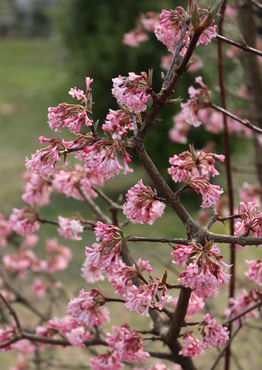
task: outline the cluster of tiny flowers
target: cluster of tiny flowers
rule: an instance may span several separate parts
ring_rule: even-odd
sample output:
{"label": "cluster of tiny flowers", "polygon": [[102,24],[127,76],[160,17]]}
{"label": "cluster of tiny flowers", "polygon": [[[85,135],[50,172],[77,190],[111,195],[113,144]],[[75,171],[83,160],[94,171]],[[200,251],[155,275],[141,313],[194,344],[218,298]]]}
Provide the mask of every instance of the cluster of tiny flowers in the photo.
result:
{"label": "cluster of tiny flowers", "polygon": [[[226,271],[230,266],[222,262],[219,248],[214,244],[211,248],[208,242],[203,249],[195,245],[187,246],[177,246],[176,250],[171,253],[174,257],[173,263],[179,266],[188,264],[187,265],[186,269],[180,273],[179,283],[183,286],[198,290],[200,289],[219,288],[224,284],[228,282],[230,278],[230,275],[225,273],[222,269],[220,264]],[[214,257],[218,262],[218,263],[214,261]]]}
{"label": "cluster of tiny flowers", "polygon": [[0,211],[0,248],[2,248],[6,246],[7,244],[6,236],[11,233],[12,229],[12,228],[9,221],[5,220],[4,216]]}
{"label": "cluster of tiny flowers", "polygon": [[95,243],[91,246],[94,248],[86,247],[85,254],[87,263],[99,268],[107,273],[113,272],[113,268],[119,264],[119,258],[121,251],[121,247],[124,242],[123,235],[121,231],[118,227],[110,225],[106,225],[99,221],[94,231],[96,235],[97,241],[100,243]]}
{"label": "cluster of tiny flowers", "polygon": [[143,184],[141,179],[135,186],[130,189],[126,195],[127,201],[123,206],[123,212],[129,220],[130,219],[133,223],[149,224],[151,225],[154,223],[155,219],[161,217],[165,208],[165,204],[156,199],[157,195],[150,187]]}
{"label": "cluster of tiny flowers", "polygon": [[107,352],[107,353],[100,355],[96,357],[91,358],[91,366],[92,370],[115,370],[123,368],[124,364],[121,363],[117,358],[114,352]]}
{"label": "cluster of tiny flowers", "polygon": [[93,339],[94,335],[90,333],[90,331],[85,328],[81,326],[71,330],[70,332],[66,333],[66,336],[69,342],[74,346],[76,346],[81,348],[85,347],[84,341],[87,341]]}
{"label": "cluster of tiny flowers", "polygon": [[[254,301],[253,294],[257,295],[255,294],[257,293],[250,294],[245,290],[242,291],[242,292],[238,294],[235,298],[229,298],[229,306],[230,307],[225,310],[225,317],[230,319],[240,314],[255,304],[255,299]],[[240,319],[237,319],[233,322],[237,325],[239,325],[240,321],[244,321],[249,318],[255,318],[259,315],[253,310],[250,311],[244,315],[242,315]]]}
{"label": "cluster of tiny flowers", "polygon": [[95,289],[91,289],[90,293],[83,290],[80,291],[79,297],[71,300],[68,305],[68,311],[67,309],[68,314],[72,316],[76,320],[79,325],[85,325],[94,328],[95,326],[100,327],[104,324],[109,321],[108,312],[106,308],[102,309],[99,309],[100,306],[105,304],[106,300],[102,293]]}
{"label": "cluster of tiny flowers", "polygon": [[[131,114],[126,112],[127,111],[119,110],[115,111],[110,109],[110,113],[107,114],[105,123],[102,125],[102,129],[105,131],[109,132],[111,135],[113,140],[120,140],[124,139],[128,132],[127,130],[133,130],[134,128],[133,123],[131,119]],[[141,118],[138,119],[141,121]],[[139,117],[139,115],[136,116]]]}
{"label": "cluster of tiny flowers", "polygon": [[41,206],[49,204],[50,200],[49,197],[52,190],[51,186],[47,181],[42,179],[39,175],[34,173],[30,171],[26,171],[23,176],[23,177],[27,182],[24,187],[24,193],[22,196],[22,200],[23,198],[24,202],[32,206]]}
{"label": "cluster of tiny flowers", "polygon": [[213,176],[219,175],[219,172],[214,168],[215,159],[219,159],[220,161],[224,161],[225,155],[219,155],[212,153],[207,153],[203,151],[195,152],[192,146],[190,146],[191,152],[186,151],[178,155],[174,155],[174,157],[169,159],[169,161],[172,167],[168,169],[168,173],[172,175],[172,179],[176,182],[180,182],[187,179],[188,177],[192,175],[190,171],[197,170],[200,172],[199,175],[205,175],[210,173]]}
{"label": "cluster of tiny flowers", "polygon": [[9,223],[13,231],[25,237],[30,234],[39,230],[38,216],[37,216],[36,212],[31,209],[27,207],[25,207],[22,209],[13,208],[13,212],[10,216],[9,221]]}
{"label": "cluster of tiny flowers", "polygon": [[34,155],[33,153],[30,161],[27,157],[26,160],[26,166],[28,170],[31,170],[46,180],[56,172],[55,167],[56,163],[61,160],[59,155],[66,153],[68,148],[72,147],[73,142],[66,142],[61,139],[48,139],[43,136],[39,136],[39,140],[41,144],[48,142],[51,144],[46,148],[39,149]]}
{"label": "cluster of tiny flowers", "polygon": [[107,273],[107,278],[115,289],[116,289],[115,293],[117,293],[124,297],[126,297],[129,290],[132,285],[133,285],[132,280],[135,277],[139,276],[145,269],[149,274],[153,271],[148,261],[144,261],[140,258],[132,267],[128,266],[121,261],[119,261],[119,265],[115,267],[112,274]]}
{"label": "cluster of tiny flowers", "polygon": [[181,355],[182,355],[186,357],[192,357],[200,355],[203,351],[201,347],[201,341],[195,337],[192,333],[188,332],[185,332],[184,334],[183,345],[184,345],[182,349],[179,353]]}
{"label": "cluster of tiny flowers", "polygon": [[[105,180],[107,180],[119,173],[122,169],[125,175],[129,172],[133,172],[133,170],[127,165],[131,163],[130,155],[126,151],[124,147],[120,141],[116,140],[112,143],[110,140],[110,146],[106,146],[106,141],[102,140],[92,145],[85,147],[83,151],[77,151],[75,158],[80,160],[97,176]],[[119,162],[117,156],[117,152],[121,153],[124,165],[124,168]]]}
{"label": "cluster of tiny flowers", "polygon": [[[189,17],[188,13],[180,6],[173,10],[168,11],[163,9],[160,15],[160,24],[155,27],[155,32],[157,39],[167,46],[168,50],[172,53],[174,53],[176,44],[177,44],[181,34],[182,28],[186,21]],[[206,28],[199,37],[198,44],[203,44],[207,45],[216,34],[216,26],[211,25]],[[183,55],[185,54],[186,48],[190,40],[190,35],[193,30],[193,25],[190,23],[189,28],[186,32],[183,40],[184,46],[179,54]],[[207,12],[205,13],[199,19],[200,25],[204,25],[207,17],[208,17]],[[205,11],[205,9],[199,9],[199,11]]]}
{"label": "cluster of tiny flowers", "polygon": [[145,72],[142,72],[141,75],[137,75],[131,71],[128,77],[122,77],[120,74],[117,78],[113,79],[113,86],[112,93],[120,104],[127,107],[132,111],[137,113],[145,111],[147,107],[146,104],[147,100],[151,98],[151,94],[146,94],[147,90],[151,90],[151,85]]}
{"label": "cluster of tiny flowers", "polygon": [[260,259],[256,260],[246,260],[247,266],[248,266],[248,270],[245,274],[249,280],[255,283],[260,286],[262,286],[262,260]]}
{"label": "cluster of tiny flowers", "polygon": [[49,127],[57,131],[61,132],[61,127],[68,127],[71,132],[75,133],[80,133],[81,127],[83,123],[86,126],[92,126],[93,122],[88,115],[88,109],[92,107],[92,102],[88,105],[90,98],[90,84],[94,81],[86,77],[86,85],[87,97],[83,91],[75,88],[70,90],[69,93],[72,97],[77,97],[77,100],[82,100],[82,104],[83,102],[85,106],[78,104],[79,105],[63,103],[58,105],[58,107],[49,107],[48,110],[49,111],[48,118]]}
{"label": "cluster of tiny flowers", "polygon": [[197,77],[195,80],[196,83],[200,84],[202,88],[196,89],[192,86],[190,86],[188,91],[190,96],[190,101],[189,99],[187,103],[181,103],[182,111],[183,114],[187,123],[192,126],[197,127],[201,125],[201,123],[198,119],[198,111],[203,108],[210,106],[211,102],[212,102],[211,97],[206,85],[202,82],[202,77]]}
{"label": "cluster of tiny flowers", "polygon": [[46,259],[47,267],[47,273],[51,274],[57,271],[65,270],[68,266],[68,264],[72,257],[72,253],[68,247],[61,246],[58,244],[58,240],[56,238],[52,238],[47,240],[46,241],[46,250],[49,254]]}
{"label": "cluster of tiny flowers", "polygon": [[[163,280],[156,278],[156,282],[151,279],[152,282],[142,285],[138,287],[134,285],[131,286],[127,293],[125,307],[129,309],[130,311],[134,311],[146,316],[149,316],[149,308],[157,307],[159,310],[163,310],[163,304],[170,301],[171,297],[167,294],[168,290]],[[159,294],[160,291],[162,294],[160,300],[159,298],[155,304],[154,300],[155,296]]]}
{"label": "cluster of tiny flowers", "polygon": [[143,342],[142,338],[137,332],[130,328],[128,324],[123,325],[118,327],[112,326],[113,330],[118,334],[110,334],[107,341],[110,347],[112,347],[115,351],[116,356],[121,360],[130,363],[146,361],[149,356],[148,352],[144,352]]}
{"label": "cluster of tiny flowers", "polygon": [[84,231],[84,227],[81,225],[81,221],[77,217],[65,218],[61,216],[58,217],[58,222],[60,227],[58,229],[59,234],[65,238],[66,239],[76,240],[80,240],[82,239],[79,235],[79,233]]}
{"label": "cluster of tiny flowers", "polygon": [[60,193],[64,193],[66,197],[72,197],[79,200],[84,200],[83,196],[79,192],[78,188],[87,195],[94,199],[97,197],[97,193],[92,189],[92,185],[103,186],[104,180],[100,177],[93,173],[88,167],[84,167],[79,164],[75,164],[75,169],[71,171],[69,170],[62,169],[53,175],[52,185],[54,189]]}
{"label": "cluster of tiny flowers", "polygon": [[212,348],[223,345],[229,340],[229,336],[228,329],[222,326],[217,324],[215,319],[212,319],[211,315],[207,313],[207,314],[203,315],[204,320],[203,322],[199,324],[199,326],[198,331],[199,329],[202,337],[201,346],[204,349]]}
{"label": "cluster of tiny flowers", "polygon": [[256,212],[258,205],[254,202],[241,202],[239,206],[238,214],[241,219],[241,221],[236,222],[235,227],[235,235],[239,236],[244,234],[252,232],[252,234],[256,237],[261,237],[262,235],[262,212]]}
{"label": "cluster of tiny flowers", "polygon": [[82,275],[88,283],[92,283],[93,284],[98,281],[102,280],[106,279],[105,278],[102,274],[100,269],[87,262],[89,261],[84,261],[84,263],[81,269]]}

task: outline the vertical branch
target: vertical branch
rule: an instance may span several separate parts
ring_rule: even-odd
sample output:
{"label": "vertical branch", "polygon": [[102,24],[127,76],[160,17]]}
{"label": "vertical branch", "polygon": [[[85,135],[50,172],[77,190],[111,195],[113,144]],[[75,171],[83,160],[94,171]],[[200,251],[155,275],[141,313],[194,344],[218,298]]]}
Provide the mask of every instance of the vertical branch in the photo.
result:
{"label": "vertical branch", "polygon": [[[233,192],[233,188],[231,166],[231,162],[229,144],[229,139],[227,123],[227,116],[223,113],[223,122],[224,128],[223,132],[224,146],[225,161],[226,167],[227,187],[229,199],[230,214],[234,214]],[[223,58],[222,45],[222,41],[218,39],[218,71],[220,90],[220,94],[221,104],[223,109],[227,110],[226,101],[226,94],[224,77]],[[232,264],[231,271],[231,278],[229,286],[229,297],[234,297],[235,281],[235,245],[231,243],[230,250],[230,264]],[[223,36],[223,16],[225,11],[226,5],[226,0],[224,0],[220,11],[221,15],[218,27],[218,34]],[[226,351],[225,360],[225,370],[228,370],[230,365],[230,346],[228,346]],[[234,220],[230,218],[230,231],[231,235],[234,235]],[[229,334],[231,331],[231,324],[229,327]]]}

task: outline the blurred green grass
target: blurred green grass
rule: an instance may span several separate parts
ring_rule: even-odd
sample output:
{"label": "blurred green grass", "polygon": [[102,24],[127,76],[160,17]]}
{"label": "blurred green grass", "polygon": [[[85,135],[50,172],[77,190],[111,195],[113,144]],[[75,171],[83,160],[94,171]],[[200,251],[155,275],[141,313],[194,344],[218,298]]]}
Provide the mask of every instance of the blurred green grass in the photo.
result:
{"label": "blurred green grass", "polygon": [[[1,128],[0,163],[0,211],[9,214],[14,206],[20,208],[23,203],[21,199],[23,182],[21,176],[25,169],[25,156],[30,157],[39,147],[38,137],[42,135],[48,137],[54,137],[47,124],[47,108],[68,100],[68,89],[67,76],[62,62],[63,56],[63,51],[55,41],[43,40],[24,40],[1,40],[0,47],[0,75],[2,86],[0,93],[0,124]],[[80,275],[80,268],[84,260],[84,249],[86,245],[91,245],[94,241],[94,234],[86,231],[82,241],[76,242],[65,240],[59,237],[55,226],[49,225],[41,225],[40,232],[40,243],[36,249],[40,256],[44,254],[44,242],[46,238],[57,237],[62,245],[71,246],[73,258],[67,271],[56,274],[57,279],[63,281],[73,294],[78,294],[79,289],[83,288],[87,290],[91,287]],[[166,244],[138,243],[129,243],[129,247],[135,259],[142,258],[149,259],[154,267],[153,277],[161,278],[164,269],[168,269],[169,283],[176,283],[179,271],[171,262],[171,248]],[[124,230],[129,235],[156,237],[185,237],[184,229],[179,219],[170,209],[166,209],[164,217],[156,221],[154,226],[128,224]],[[51,204],[41,209],[40,216],[56,220],[60,214],[66,217],[74,216],[76,211],[80,212],[84,218],[91,218],[91,213],[84,203],[54,193],[51,197]],[[147,183],[148,177],[142,169],[136,169],[133,174],[117,177],[108,181],[106,185],[106,191],[116,202],[119,191],[123,194],[141,178]],[[245,259],[253,259],[261,257],[261,249],[249,247],[237,252],[237,290],[241,291],[246,280],[242,272],[246,270]],[[119,314],[135,328],[147,328],[149,321],[144,322],[144,317],[130,311],[123,313],[123,308],[113,303],[109,308],[112,317],[111,324],[119,325]],[[216,300],[211,300],[211,305],[220,315],[222,321],[222,313],[227,304],[227,288],[225,287]],[[247,333],[237,347],[241,349],[241,362],[243,367],[248,362],[246,341]],[[222,244],[221,249],[227,263],[229,263],[229,247]],[[217,225],[211,231],[225,233],[228,229],[222,225]],[[106,283],[102,283],[103,290],[113,296],[114,290]],[[207,368],[205,356],[195,360],[203,368]],[[64,130],[61,136],[67,140],[72,139],[72,134]],[[27,295],[28,291],[28,284],[20,281],[20,287]],[[209,363],[216,357],[217,353],[214,349],[209,355]],[[66,314],[65,309],[60,308],[59,317]],[[103,209],[107,208],[100,199],[99,203]],[[42,302],[38,301],[37,305],[42,309]],[[70,348],[67,357],[69,358],[72,351]],[[77,86],[83,90],[85,86]],[[106,330],[110,329],[109,325]],[[10,363],[14,362],[13,358]]]}

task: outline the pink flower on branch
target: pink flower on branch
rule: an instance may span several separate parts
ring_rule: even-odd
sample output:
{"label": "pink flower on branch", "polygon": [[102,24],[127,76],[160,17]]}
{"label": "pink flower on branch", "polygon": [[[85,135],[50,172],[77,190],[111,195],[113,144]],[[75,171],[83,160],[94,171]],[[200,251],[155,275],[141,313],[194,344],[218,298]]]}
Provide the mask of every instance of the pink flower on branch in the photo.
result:
{"label": "pink flower on branch", "polygon": [[[250,295],[245,289],[241,293],[237,294],[235,298],[229,298],[229,306],[225,311],[225,317],[229,319],[233,318],[248,309],[248,308],[256,303],[255,296],[253,299],[253,295],[257,295],[254,290]],[[258,314],[255,310],[252,310],[245,314],[246,315],[241,316],[241,318],[234,321],[235,324],[238,325],[242,322],[249,318],[255,318],[259,315]]]}
{"label": "pink flower on branch", "polygon": [[251,232],[256,237],[261,237],[262,235],[262,212],[257,212],[258,205],[254,202],[241,202],[239,206],[238,213],[241,219],[241,221],[237,221],[235,225],[235,235],[239,236],[244,234],[248,234]]}
{"label": "pink flower on branch", "polygon": [[148,37],[145,32],[141,30],[133,29],[134,30],[130,30],[128,33],[124,34],[123,43],[131,47],[138,47],[140,46],[140,42],[144,42],[148,40]]}
{"label": "pink flower on branch", "polygon": [[85,261],[81,269],[82,275],[88,283],[94,284],[96,282],[100,280],[104,280],[105,278],[102,274],[100,269],[87,262],[89,261]]}
{"label": "pink flower on branch", "polygon": [[69,332],[66,333],[66,336],[69,342],[74,346],[81,347],[79,348],[84,348],[85,346],[84,341],[87,341],[92,339],[95,337],[87,329],[81,326],[73,329]]}
{"label": "pink flower on branch", "polygon": [[148,99],[151,99],[151,95],[145,93],[151,89],[152,83],[151,76],[148,77],[146,73],[142,71],[141,75],[137,75],[133,72],[129,72],[129,77],[122,77],[120,74],[117,78],[113,79],[113,86],[112,93],[121,105],[128,107],[131,110],[136,113],[145,111],[147,107],[146,103]]}
{"label": "pink flower on branch", "polygon": [[[128,110],[123,108],[123,110],[119,110],[115,111],[110,109],[110,112],[107,114],[105,123],[102,125],[102,129],[107,132],[107,134],[111,135],[113,140],[122,140],[127,135],[128,129],[133,131],[134,127],[131,115],[132,112],[128,113]],[[142,122],[140,114],[136,114],[136,121],[140,123]]]}
{"label": "pink flower on branch", "polygon": [[200,332],[202,337],[201,346],[204,349],[212,348],[226,344],[226,343],[229,339],[229,334],[228,329],[222,326],[217,324],[215,319],[212,319],[211,315],[207,313],[207,314],[203,316],[204,320],[203,322],[199,324],[199,328],[198,329]]}
{"label": "pink flower on branch", "polygon": [[259,260],[246,260],[247,266],[248,266],[248,270],[245,274],[249,280],[255,283],[260,286],[262,286],[262,259],[257,259]]}
{"label": "pink flower on branch", "polygon": [[91,289],[90,293],[83,290],[80,291],[79,297],[71,300],[68,305],[68,311],[67,309],[68,314],[72,316],[76,321],[79,325],[88,326],[92,328],[96,326],[100,327],[104,324],[109,321],[108,313],[107,309],[100,310],[99,307],[105,304],[106,300],[103,294],[96,289]]}
{"label": "pink flower on branch", "polygon": [[65,238],[66,239],[77,240],[81,240],[82,238],[78,235],[79,233],[84,231],[84,227],[81,225],[81,221],[82,220],[77,217],[65,218],[61,216],[58,217],[58,222],[60,227],[58,229],[59,234]]}
{"label": "pink flower on branch", "polygon": [[72,147],[75,142],[65,142],[61,139],[48,139],[40,135],[39,140],[41,144],[48,142],[51,144],[48,147],[40,149],[34,155],[33,153],[30,161],[27,157],[26,160],[26,165],[27,169],[32,171],[42,177],[43,179],[48,180],[48,178],[56,172],[55,166],[58,161],[61,161],[60,156],[66,154],[68,148]]}
{"label": "pink flower on branch", "polygon": [[121,363],[117,358],[114,352],[107,352],[107,353],[100,355],[96,357],[91,358],[91,368],[94,370],[115,370],[123,368],[124,364]]}
{"label": "pink flower on branch", "polygon": [[[192,291],[190,298],[187,310],[187,316],[191,316],[200,311],[205,305],[205,304],[202,298],[200,298],[193,292]],[[169,302],[175,307],[177,306],[178,298],[180,297],[175,297]]]}
{"label": "pink flower on branch", "polygon": [[6,246],[7,244],[6,236],[11,233],[12,229],[12,228],[9,221],[4,219],[4,215],[0,212],[0,248],[2,248]]}
{"label": "pink flower on branch", "polygon": [[113,348],[117,357],[122,361],[129,362],[127,363],[141,362],[145,361],[149,357],[149,353],[144,351],[143,343],[143,339],[137,332],[130,328],[128,324],[123,325],[118,327],[113,326],[113,330],[118,334],[110,334],[108,338],[108,342],[109,346]]}
{"label": "pink flower on branch", "polygon": [[16,233],[21,235],[25,237],[34,232],[36,232],[39,230],[38,215],[35,211],[27,207],[24,207],[24,208],[20,210],[16,208],[13,208],[13,212],[10,216],[9,223],[11,227]]}
{"label": "pink flower on branch", "polygon": [[143,184],[141,179],[135,186],[130,189],[126,195],[127,201],[123,206],[123,213],[134,223],[148,224],[152,225],[157,217],[161,217],[165,208],[165,204],[156,199],[157,198],[156,189],[154,192],[150,187]]}
{"label": "pink flower on branch", "polygon": [[112,272],[115,266],[117,267],[119,263],[119,258],[121,251],[121,247],[125,240],[124,235],[120,229],[116,226],[110,225],[106,225],[99,221],[94,231],[96,235],[98,243],[94,243],[92,246],[93,248],[86,247],[85,256],[86,254],[87,260],[86,258],[87,263],[99,268],[107,273]]}
{"label": "pink flower on branch", "polygon": [[189,332],[185,332],[184,334],[183,345],[184,345],[182,349],[179,353],[180,355],[188,357],[193,357],[202,354],[203,350],[201,347],[201,341],[196,338],[193,334]]}
{"label": "pink flower on branch", "polygon": [[83,102],[85,106],[78,104],[79,105],[63,103],[58,105],[58,107],[48,107],[48,112],[49,110],[48,119],[49,126],[52,130],[54,127],[55,131],[61,132],[61,127],[68,127],[71,132],[75,133],[80,133],[81,127],[83,123],[86,126],[91,126],[94,122],[89,118],[88,114],[90,114],[92,110],[92,101],[90,91],[90,83],[94,81],[89,78],[86,78],[86,88],[87,94],[86,96],[82,90],[75,88],[70,90],[69,93],[72,97],[76,97],[78,100],[82,100],[82,104]]}
{"label": "pink flower on branch", "polygon": [[[156,277],[155,282],[151,277],[150,283],[142,285],[138,287],[134,285],[130,287],[127,293],[126,301],[125,305],[130,311],[134,311],[146,316],[149,316],[149,308],[153,308],[155,307],[162,311],[163,307],[163,304],[170,301],[171,296],[168,296],[168,290],[165,283],[166,279],[166,275],[165,274],[161,280]],[[158,295],[161,291],[161,298],[158,297]],[[158,302],[153,302],[155,298]]]}
{"label": "pink flower on branch", "polygon": [[[8,325],[8,326],[4,328],[0,328],[0,344],[4,343],[15,337],[16,331],[15,327],[12,325]],[[13,348],[12,345],[8,345],[8,346],[1,348],[1,352],[5,352],[12,349]]]}
{"label": "pink flower on branch", "polygon": [[177,246],[176,250],[171,253],[174,257],[173,263],[179,266],[181,265],[187,265],[186,269],[180,273],[179,283],[183,286],[198,290],[213,288],[211,289],[219,288],[224,284],[228,282],[231,277],[222,270],[221,266],[226,270],[232,266],[225,264],[222,260],[223,256],[221,256],[219,248],[215,245],[212,246],[212,242],[208,242],[204,247],[199,247],[193,244],[192,246]]}
{"label": "pink flower on branch", "polygon": [[49,197],[52,190],[51,186],[50,185],[47,181],[42,179],[42,177],[37,174],[30,171],[26,171],[23,176],[23,177],[27,182],[24,187],[24,195],[23,193],[22,198],[25,202],[25,203],[29,204],[33,207],[34,205],[38,206],[42,206],[48,204],[49,204],[50,200]]}

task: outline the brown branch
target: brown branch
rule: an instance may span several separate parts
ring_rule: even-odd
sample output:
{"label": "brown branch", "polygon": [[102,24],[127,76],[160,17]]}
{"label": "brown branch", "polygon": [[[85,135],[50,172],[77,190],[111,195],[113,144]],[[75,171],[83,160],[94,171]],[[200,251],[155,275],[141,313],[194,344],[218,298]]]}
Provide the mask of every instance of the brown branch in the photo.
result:
{"label": "brown branch", "polygon": [[[249,46],[241,43],[236,42],[225,37],[221,35],[217,34],[214,38],[215,38],[222,41],[237,47],[243,50],[244,51],[249,52],[255,54],[259,56],[262,56],[262,51],[260,51]],[[248,0],[251,1],[253,0]]]}
{"label": "brown branch", "polygon": [[21,327],[20,322],[17,315],[15,311],[10,304],[4,297],[2,294],[3,293],[0,293],[0,297],[3,301],[5,305],[14,319],[17,327],[18,332],[21,332]]}
{"label": "brown branch", "polygon": [[261,134],[262,133],[262,129],[252,124],[247,120],[244,120],[242,119],[230,112],[225,109],[218,106],[212,103],[210,106],[212,108],[232,118],[240,123],[246,127],[252,130]]}
{"label": "brown branch", "polygon": [[258,302],[252,306],[245,310],[239,314],[227,320],[221,325],[226,326],[229,324],[242,317],[249,312],[253,310],[262,306],[262,300]]}
{"label": "brown branch", "polygon": [[134,242],[153,242],[166,243],[170,243],[179,244],[188,245],[192,244],[192,241],[187,239],[177,238],[159,238],[141,237],[134,236],[128,238],[127,241]]}

